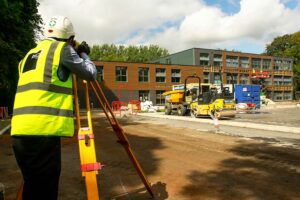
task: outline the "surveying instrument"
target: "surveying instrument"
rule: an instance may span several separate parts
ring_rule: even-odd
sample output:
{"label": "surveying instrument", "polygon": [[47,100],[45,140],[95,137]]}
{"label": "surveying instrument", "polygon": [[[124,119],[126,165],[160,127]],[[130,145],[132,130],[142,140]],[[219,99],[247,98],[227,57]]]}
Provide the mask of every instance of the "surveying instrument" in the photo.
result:
{"label": "surveying instrument", "polygon": [[[86,102],[86,107],[87,127],[82,127],[81,123],[78,93],[77,80],[75,75],[73,73],[72,77],[73,81],[73,86],[74,104],[76,120],[77,135],[79,147],[80,161],[80,168],[85,181],[87,196],[87,200],[100,200],[99,195],[97,181],[97,175],[99,170],[101,170],[102,166],[99,162],[96,161],[96,154],[94,140],[95,136],[93,132],[91,110],[90,106],[89,93],[89,86],[91,87],[94,94],[109,123],[114,131],[118,139],[118,142],[123,146],[131,161],[142,181],[149,194],[154,198],[154,195],[150,185],[143,171],[143,170],[134,154],[132,149],[124,132],[118,121],[117,121],[113,112],[98,82],[96,81],[91,81],[89,82],[82,80],[83,89],[85,102]],[[23,184],[22,184],[18,192],[16,200],[22,200],[22,196]]]}

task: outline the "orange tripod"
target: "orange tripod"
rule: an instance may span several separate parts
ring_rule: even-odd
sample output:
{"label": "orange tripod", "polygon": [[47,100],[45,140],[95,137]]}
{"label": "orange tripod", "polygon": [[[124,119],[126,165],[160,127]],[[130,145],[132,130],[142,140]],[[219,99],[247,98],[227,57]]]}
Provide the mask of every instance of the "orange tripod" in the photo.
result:
{"label": "orange tripod", "polygon": [[142,181],[150,195],[153,197],[153,193],[149,183],[139,163],[136,158],[126,137],[123,130],[120,125],[116,119],[110,106],[98,82],[94,81],[89,82],[89,84],[85,81],[83,81],[83,86],[87,112],[88,127],[81,127],[80,118],[78,99],[77,87],[77,83],[75,75],[73,75],[73,84],[75,104],[76,118],[78,134],[81,166],[82,174],[85,178],[87,194],[88,200],[98,200],[99,198],[97,182],[96,176],[101,168],[101,164],[96,161],[96,156],[94,142],[94,136],[92,126],[92,120],[90,108],[90,104],[88,92],[88,85],[90,85],[105,115],[119,140],[118,141],[124,148]]}

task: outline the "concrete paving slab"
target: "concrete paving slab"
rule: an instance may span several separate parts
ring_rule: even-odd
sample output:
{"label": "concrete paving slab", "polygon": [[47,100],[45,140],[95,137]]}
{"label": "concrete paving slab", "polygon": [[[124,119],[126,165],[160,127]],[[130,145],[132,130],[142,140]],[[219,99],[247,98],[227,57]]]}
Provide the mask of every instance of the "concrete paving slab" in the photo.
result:
{"label": "concrete paving slab", "polygon": [[[266,124],[262,124],[247,122],[242,122],[234,121],[234,119],[229,119],[231,120],[218,120],[219,125],[236,126],[234,127],[250,128],[263,130],[274,131],[284,132],[293,133],[300,133],[300,129],[299,127],[295,127],[283,126]],[[193,118],[188,116],[184,116],[166,115],[163,113],[138,113],[138,115],[143,116],[149,117],[153,117],[165,119],[172,119],[177,120],[190,121],[204,123],[214,124],[214,121],[210,119],[197,118]]]}

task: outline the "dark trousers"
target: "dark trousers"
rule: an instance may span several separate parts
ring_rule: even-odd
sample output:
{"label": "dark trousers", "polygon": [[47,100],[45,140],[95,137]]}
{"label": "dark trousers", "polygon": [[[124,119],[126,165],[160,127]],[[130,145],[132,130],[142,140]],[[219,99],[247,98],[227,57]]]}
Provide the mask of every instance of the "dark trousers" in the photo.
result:
{"label": "dark trousers", "polygon": [[58,190],[59,180],[61,168],[61,154],[60,137],[37,137],[25,136],[19,137],[13,136],[12,141],[13,147],[16,159],[22,173],[24,181],[23,194],[23,200],[57,200],[58,196]]}

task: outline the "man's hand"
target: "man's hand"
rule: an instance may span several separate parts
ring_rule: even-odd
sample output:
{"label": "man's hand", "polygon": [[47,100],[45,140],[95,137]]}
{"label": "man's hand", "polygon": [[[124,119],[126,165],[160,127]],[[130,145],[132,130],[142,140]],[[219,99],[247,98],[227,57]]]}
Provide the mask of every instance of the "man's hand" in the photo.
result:
{"label": "man's hand", "polygon": [[80,55],[82,54],[80,53],[86,53],[88,56],[90,52],[90,49],[88,45],[84,40],[78,47],[77,53]]}

